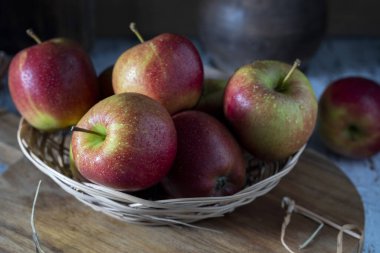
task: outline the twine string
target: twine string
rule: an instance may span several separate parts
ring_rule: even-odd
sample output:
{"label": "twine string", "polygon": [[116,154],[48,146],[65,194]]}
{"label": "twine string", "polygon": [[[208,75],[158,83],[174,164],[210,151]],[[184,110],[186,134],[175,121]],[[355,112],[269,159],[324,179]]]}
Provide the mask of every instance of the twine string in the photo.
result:
{"label": "twine string", "polygon": [[[359,240],[357,251],[359,253],[362,251],[364,238],[362,229],[357,226],[353,224],[346,224],[341,226],[330,220],[307,209],[301,206],[296,205],[295,201],[288,197],[284,197],[281,202],[282,208],[286,208],[286,215],[285,215],[281,230],[281,242],[284,247],[287,251],[291,253],[296,253],[286,244],[285,239],[286,230],[290,222],[293,213],[297,213],[316,222],[320,224],[317,228],[306,240],[306,241],[299,246],[299,249],[302,249],[308,246],[316,237],[320,232],[324,226],[324,225],[328,225],[338,230],[339,232],[337,238],[337,253],[343,253],[343,234],[346,234],[350,236]],[[359,233],[355,232],[356,229]]]}
{"label": "twine string", "polygon": [[35,212],[35,208],[38,196],[41,183],[41,179],[38,184],[36,192],[34,198],[32,207],[31,218],[30,220],[32,229],[32,236],[35,246],[36,253],[45,253],[41,247],[39,241],[38,234],[35,228],[34,217]]}
{"label": "twine string", "polygon": [[324,223],[320,222],[320,224],[317,228],[311,235],[308,239],[306,239],[304,243],[302,243],[299,247],[299,249],[303,249],[307,247],[316,237],[320,232],[324,226]]}
{"label": "twine string", "polygon": [[[337,253],[343,253],[343,234],[355,230],[359,231],[360,234],[363,234],[363,231],[357,226],[353,224],[344,224],[339,231],[337,238]],[[364,240],[364,236],[361,236],[358,243],[357,252],[362,252],[363,244]]]}
{"label": "twine string", "polygon": [[287,251],[291,253],[295,253],[295,252],[291,250],[289,246],[286,244],[285,239],[286,229],[287,227],[290,223],[292,214],[294,210],[295,203],[293,200],[289,199],[288,198],[286,203],[284,198],[283,200],[282,203],[282,208],[287,208],[286,213],[286,215],[282,224],[281,231],[281,242],[284,247]]}

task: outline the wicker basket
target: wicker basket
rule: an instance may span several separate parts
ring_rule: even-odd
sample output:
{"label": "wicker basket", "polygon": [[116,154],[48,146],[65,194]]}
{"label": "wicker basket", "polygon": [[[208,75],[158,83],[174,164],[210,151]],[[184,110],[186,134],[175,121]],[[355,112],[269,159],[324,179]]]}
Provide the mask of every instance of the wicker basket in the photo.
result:
{"label": "wicker basket", "polygon": [[127,222],[148,225],[168,225],[179,224],[191,226],[190,223],[209,218],[218,217],[231,212],[236,208],[249,203],[273,189],[285,175],[289,173],[296,164],[305,147],[300,149],[296,154],[285,161],[266,163],[257,161],[251,157],[247,157],[248,178],[246,187],[232,196],[167,199],[149,200],[88,182],[72,174],[69,163],[69,153],[70,131],[63,131],[52,133],[43,133],[30,126],[25,120],[21,119],[19,126],[17,138],[22,151],[27,158],[41,171],[52,179],[64,190],[95,210],[103,212],[109,215]]}

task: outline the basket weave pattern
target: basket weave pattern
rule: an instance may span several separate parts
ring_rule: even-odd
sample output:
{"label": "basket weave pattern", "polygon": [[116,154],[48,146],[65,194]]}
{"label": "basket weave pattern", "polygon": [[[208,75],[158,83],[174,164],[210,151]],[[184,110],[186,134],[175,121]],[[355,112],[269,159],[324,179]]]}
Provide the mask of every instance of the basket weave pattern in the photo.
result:
{"label": "basket weave pattern", "polygon": [[64,190],[95,210],[103,212],[109,215],[127,222],[148,225],[167,225],[180,224],[185,225],[208,218],[219,217],[231,212],[236,208],[254,201],[258,197],[264,195],[274,188],[285,175],[289,173],[296,164],[305,147],[300,149],[295,155],[282,162],[259,162],[247,155],[247,165],[248,177],[246,187],[239,192],[231,196],[172,199],[148,200],[82,180],[71,173],[69,162],[69,145],[71,136],[69,131],[62,131],[54,133],[43,133],[30,126],[25,120],[21,118],[17,136],[20,147],[24,155],[42,172],[48,176]]}

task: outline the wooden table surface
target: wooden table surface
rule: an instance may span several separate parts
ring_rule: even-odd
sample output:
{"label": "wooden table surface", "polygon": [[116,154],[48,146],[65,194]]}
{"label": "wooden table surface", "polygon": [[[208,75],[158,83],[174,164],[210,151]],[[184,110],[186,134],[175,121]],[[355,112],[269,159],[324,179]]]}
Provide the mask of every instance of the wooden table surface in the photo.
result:
{"label": "wooden table surface", "polygon": [[[318,98],[326,86],[332,81],[344,76],[355,75],[363,76],[374,80],[380,82],[380,65],[378,56],[380,55],[380,40],[377,38],[369,38],[348,37],[344,38],[326,38],[317,53],[310,61],[306,72],[316,92]],[[333,154],[322,145],[316,133],[310,141],[309,146],[317,150],[327,156],[353,183],[356,189],[359,193],[365,206],[365,232],[366,236],[364,246],[364,252],[372,253],[380,251],[380,240],[378,240],[380,221],[380,202],[377,200],[380,193],[380,154],[369,159],[359,160],[350,160]],[[94,49],[91,54],[95,67],[98,73],[113,63],[122,52],[133,45],[131,41],[124,39],[106,39],[97,39]],[[22,154],[18,151],[16,141],[9,132],[2,132],[0,129],[0,154],[10,154],[0,156],[0,174],[10,168],[9,165],[19,160]],[[0,86],[0,107],[5,107],[8,111],[16,113],[16,111],[9,95],[5,80],[4,84]],[[0,123],[1,127],[7,127],[10,131],[15,133],[16,129],[8,121],[4,122],[0,118]],[[214,70],[210,69],[206,66],[206,74],[213,74]],[[0,233],[0,245],[2,245],[2,238]],[[207,57],[204,58],[207,65]],[[4,116],[10,118],[10,115]],[[16,144],[13,146],[7,144]]]}
{"label": "wooden table surface", "polygon": [[[194,224],[201,227],[213,229],[219,232],[183,227],[152,227],[128,224],[91,209],[66,193],[28,161],[20,155],[15,138],[18,118],[4,113],[0,118],[0,132],[1,146],[6,152],[0,152],[1,160],[8,162],[9,168],[0,178],[0,252],[34,252],[34,245],[32,239],[30,221],[31,208],[36,187],[39,180],[43,181],[36,207],[35,223],[43,249],[47,252],[219,252],[287,252],[280,243],[280,230],[285,213],[281,206],[281,201],[284,195],[294,199],[298,204],[339,224],[353,223],[363,228],[364,223],[364,214],[362,202],[354,187],[342,172],[328,160],[314,151],[306,150],[295,168],[280,183],[273,191],[266,195],[224,217],[202,221]],[[294,213],[287,232],[286,241],[294,249],[314,231],[318,224]],[[336,238],[338,231],[325,226],[320,234],[304,252],[336,252]],[[358,241],[346,235],[344,239],[345,252],[353,252]]]}

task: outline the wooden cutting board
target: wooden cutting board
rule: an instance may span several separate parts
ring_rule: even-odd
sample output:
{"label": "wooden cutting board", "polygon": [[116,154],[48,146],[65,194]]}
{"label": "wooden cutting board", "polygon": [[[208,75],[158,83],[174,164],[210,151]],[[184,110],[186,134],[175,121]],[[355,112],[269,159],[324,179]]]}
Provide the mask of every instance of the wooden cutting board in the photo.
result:
{"label": "wooden cutting board", "polygon": [[[152,227],[128,224],[92,210],[65,192],[24,158],[12,163],[6,172],[0,176],[0,252],[35,252],[32,236],[30,221],[31,208],[35,191],[39,180],[43,181],[36,207],[35,222],[42,248],[47,252],[63,252],[67,253],[88,252],[102,253],[109,252],[248,252],[266,253],[271,252],[287,252],[280,243],[280,231],[285,213],[281,206],[281,201],[284,196],[292,198],[300,205],[339,224],[352,223],[364,227],[364,214],[361,199],[353,186],[341,171],[328,160],[314,151],[306,150],[295,168],[280,183],[273,191],[266,195],[222,218],[216,218],[199,222],[194,225],[219,231],[215,232],[199,229],[183,227]],[[297,247],[317,228],[318,224],[294,213],[285,239],[295,252],[336,252],[336,239],[338,231],[325,226],[320,234],[305,250],[297,251]],[[348,236],[344,236],[344,252],[354,252],[358,241]],[[15,134],[14,129],[9,127],[4,128],[0,123],[0,136],[6,136],[3,131],[9,131],[9,135]],[[7,145],[17,149],[7,136]]]}

